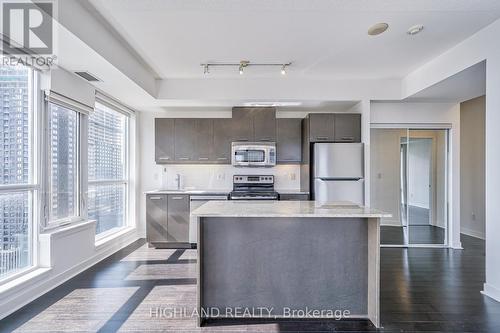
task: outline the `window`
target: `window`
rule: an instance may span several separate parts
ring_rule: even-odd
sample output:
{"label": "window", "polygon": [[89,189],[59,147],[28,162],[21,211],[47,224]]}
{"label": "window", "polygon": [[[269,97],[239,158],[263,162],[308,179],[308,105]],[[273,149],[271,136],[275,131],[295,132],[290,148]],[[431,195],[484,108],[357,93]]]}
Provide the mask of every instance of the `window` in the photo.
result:
{"label": "window", "polygon": [[95,111],[89,116],[88,135],[88,218],[97,220],[96,235],[102,234],[125,225],[126,213],[126,205],[128,189],[128,178],[127,155],[128,117],[123,114],[96,102]]}
{"label": "window", "polygon": [[35,72],[27,67],[17,66],[0,65],[0,117],[1,121],[0,130],[0,159],[3,163],[0,177],[0,280],[1,280],[34,266],[33,243],[33,210],[34,196],[37,189],[34,168],[33,140],[35,131],[33,106],[34,96],[34,85]]}
{"label": "window", "polygon": [[55,221],[70,220],[78,216],[78,145],[78,118],[79,116],[77,112],[49,102],[49,127],[49,187],[50,191],[49,200],[49,213],[51,224]]}

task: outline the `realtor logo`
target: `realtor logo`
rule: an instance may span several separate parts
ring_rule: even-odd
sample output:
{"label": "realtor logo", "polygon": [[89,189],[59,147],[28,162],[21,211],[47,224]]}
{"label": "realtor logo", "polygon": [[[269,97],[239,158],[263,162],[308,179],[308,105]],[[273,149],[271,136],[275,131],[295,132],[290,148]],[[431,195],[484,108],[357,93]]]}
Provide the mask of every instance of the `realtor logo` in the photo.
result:
{"label": "realtor logo", "polygon": [[3,54],[34,54],[38,55],[47,54],[52,54],[53,50],[53,29],[52,24],[53,4],[49,2],[3,2],[2,7],[2,34]]}

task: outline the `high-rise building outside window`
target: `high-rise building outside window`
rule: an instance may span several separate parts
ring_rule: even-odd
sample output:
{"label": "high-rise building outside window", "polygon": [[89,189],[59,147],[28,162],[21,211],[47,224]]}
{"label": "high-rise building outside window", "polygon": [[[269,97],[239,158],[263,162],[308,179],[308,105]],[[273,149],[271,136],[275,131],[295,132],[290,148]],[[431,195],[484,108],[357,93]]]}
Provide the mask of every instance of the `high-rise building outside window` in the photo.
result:
{"label": "high-rise building outside window", "polygon": [[125,225],[128,187],[127,142],[129,118],[125,115],[97,102],[95,110],[89,117],[88,132],[88,218],[97,220],[96,231],[97,235],[112,231]]}
{"label": "high-rise building outside window", "polygon": [[55,221],[66,220],[74,218],[78,215],[78,126],[78,113],[70,109],[54,104],[48,103],[49,123],[49,190],[50,220],[52,224]]}
{"label": "high-rise building outside window", "polygon": [[0,64],[0,159],[2,163],[2,168],[0,174],[0,281],[33,266],[33,233],[34,227],[33,212],[34,192],[36,188],[33,157],[34,121],[34,81],[35,75],[32,69],[21,66],[11,66]]}

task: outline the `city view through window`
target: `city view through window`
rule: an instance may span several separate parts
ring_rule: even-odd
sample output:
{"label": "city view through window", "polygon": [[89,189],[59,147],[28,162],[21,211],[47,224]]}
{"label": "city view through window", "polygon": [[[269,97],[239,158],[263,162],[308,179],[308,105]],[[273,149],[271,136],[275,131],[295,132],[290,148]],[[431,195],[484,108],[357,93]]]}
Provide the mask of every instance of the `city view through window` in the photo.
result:
{"label": "city view through window", "polygon": [[0,230],[1,234],[0,241],[0,279],[7,275],[31,265],[31,210],[32,192],[28,189],[24,190],[20,186],[14,191],[7,190],[5,185],[29,185],[31,181],[31,158],[30,154],[31,146],[31,120],[30,99],[32,95],[30,91],[31,73],[29,69],[21,67],[12,67],[0,65],[0,90],[1,108],[0,112],[2,123],[0,130],[0,136],[2,143],[0,150],[0,158],[3,166],[0,181]]}
{"label": "city view through window", "polygon": [[122,114],[107,108],[97,103],[95,109],[89,118],[88,145],[89,184],[88,195],[89,200],[88,217],[97,221],[96,232],[98,234],[124,225],[125,213],[126,174],[125,156],[126,148],[126,129],[128,118]]}
{"label": "city view through window", "polygon": [[[83,117],[75,110],[53,103],[47,103],[47,150],[48,185],[45,203],[48,207],[48,226],[57,226],[59,222],[64,222],[87,215],[89,219],[97,220],[96,235],[125,225],[128,181],[126,160],[128,117],[121,113],[97,103],[94,111],[87,117]],[[0,177],[0,280],[33,265],[33,232],[36,224],[33,215],[33,203],[36,198],[35,193],[34,172],[41,165],[34,165],[33,156],[34,152],[33,141],[36,134],[41,140],[41,130],[34,127],[33,71],[25,67],[0,65],[0,80],[1,118],[0,137],[2,141],[0,152],[3,167]],[[81,136],[88,143],[88,165],[80,166],[80,122],[88,120],[88,131]],[[81,168],[88,168],[88,189],[81,186],[79,180]],[[87,211],[80,211],[79,198],[86,190],[88,194]]]}

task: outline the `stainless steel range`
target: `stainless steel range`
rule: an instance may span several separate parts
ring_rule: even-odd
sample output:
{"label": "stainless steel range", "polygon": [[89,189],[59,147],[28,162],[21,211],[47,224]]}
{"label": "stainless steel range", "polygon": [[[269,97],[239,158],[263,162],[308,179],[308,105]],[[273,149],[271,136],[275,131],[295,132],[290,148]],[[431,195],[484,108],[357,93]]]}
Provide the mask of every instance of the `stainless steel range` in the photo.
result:
{"label": "stainless steel range", "polygon": [[233,191],[229,195],[229,200],[279,200],[279,194],[274,189],[274,175],[233,175]]}

